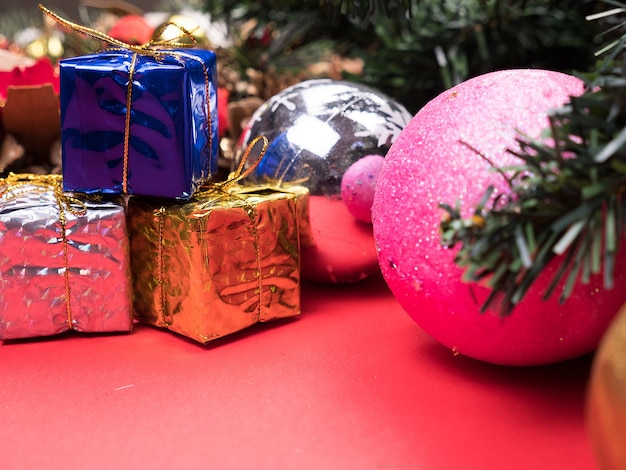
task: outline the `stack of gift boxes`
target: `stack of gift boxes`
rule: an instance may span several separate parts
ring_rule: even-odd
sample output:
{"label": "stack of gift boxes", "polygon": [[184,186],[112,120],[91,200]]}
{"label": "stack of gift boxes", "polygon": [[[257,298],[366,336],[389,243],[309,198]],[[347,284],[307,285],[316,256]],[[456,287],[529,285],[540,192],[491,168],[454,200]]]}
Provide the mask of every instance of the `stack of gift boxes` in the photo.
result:
{"label": "stack of gift boxes", "polygon": [[306,219],[307,189],[296,186],[284,189],[241,185],[243,166],[226,181],[214,181],[217,168],[217,137],[216,58],[212,50],[147,48],[143,51],[120,49],[60,61],[63,176],[12,175],[0,181],[0,340],[54,335],[69,330],[85,332],[131,331],[134,320],[166,328],[204,343],[259,322],[300,314],[299,230]]}

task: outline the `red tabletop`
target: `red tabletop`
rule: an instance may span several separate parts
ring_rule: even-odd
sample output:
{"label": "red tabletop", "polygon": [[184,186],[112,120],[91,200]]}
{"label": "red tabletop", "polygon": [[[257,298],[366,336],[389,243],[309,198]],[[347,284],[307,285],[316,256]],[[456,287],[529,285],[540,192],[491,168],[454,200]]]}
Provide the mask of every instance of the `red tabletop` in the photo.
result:
{"label": "red tabletop", "polygon": [[596,468],[584,426],[583,409],[591,357],[550,366],[527,368],[510,368],[490,365],[457,356],[428,337],[401,309],[380,276],[348,286],[303,285],[303,314],[297,318],[257,326],[204,347],[177,334],[138,324],[131,334],[91,335],[69,334],[47,339],[4,342],[0,348],[0,469],[116,469],[205,468],[228,469],[530,469],[540,468],[576,470]]}

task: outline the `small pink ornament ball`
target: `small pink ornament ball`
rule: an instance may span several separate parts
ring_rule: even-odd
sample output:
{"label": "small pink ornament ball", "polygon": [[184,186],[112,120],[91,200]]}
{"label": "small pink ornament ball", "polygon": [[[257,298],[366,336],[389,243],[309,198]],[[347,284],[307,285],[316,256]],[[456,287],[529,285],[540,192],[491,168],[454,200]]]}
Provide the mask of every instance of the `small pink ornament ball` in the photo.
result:
{"label": "small pink ornament ball", "polygon": [[[379,175],[372,210],[373,227],[381,271],[392,292],[405,310],[427,333],[456,353],[496,364],[525,366],[553,363],[581,355],[594,349],[626,297],[626,273],[617,269],[614,290],[603,290],[601,275],[595,276],[587,286],[579,283],[565,304],[558,304],[558,293],[543,301],[542,296],[557,266],[553,264],[535,282],[526,296],[506,318],[496,312],[479,313],[490,291],[485,287],[461,281],[462,270],[453,262],[457,248],[447,249],[441,246],[439,228],[443,212],[438,206],[442,202],[453,204],[459,200],[464,217],[470,215],[489,184],[494,184],[499,192],[508,190],[503,177],[493,170],[487,160],[498,166],[520,163],[507,149],[518,149],[516,129],[536,138],[548,124],[547,110],[564,105],[570,96],[582,94],[583,85],[579,79],[566,74],[539,70],[510,70],[486,74],[466,81],[439,95],[416,114],[391,147]],[[619,267],[624,255],[615,263]]]}
{"label": "small pink ornament ball", "polygon": [[350,213],[357,219],[363,222],[371,223],[371,208],[373,203],[376,183],[378,176],[384,162],[384,158],[380,155],[368,155],[353,163],[346,171],[342,178],[341,185],[341,198]]}

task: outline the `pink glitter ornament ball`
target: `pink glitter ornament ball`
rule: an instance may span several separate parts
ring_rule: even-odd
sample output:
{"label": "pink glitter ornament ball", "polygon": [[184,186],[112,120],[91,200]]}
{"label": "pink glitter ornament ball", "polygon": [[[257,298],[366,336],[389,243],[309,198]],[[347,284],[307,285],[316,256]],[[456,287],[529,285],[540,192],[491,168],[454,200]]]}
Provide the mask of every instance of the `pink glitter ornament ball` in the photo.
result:
{"label": "pink glitter ornament ball", "polygon": [[[470,215],[489,184],[495,185],[499,191],[507,191],[503,177],[493,170],[487,160],[498,166],[520,163],[507,149],[518,149],[516,129],[536,138],[547,125],[547,110],[564,105],[570,96],[582,94],[583,84],[575,77],[555,72],[536,70],[510,70],[486,74],[467,81],[439,95],[416,114],[391,147],[379,176],[372,211],[373,226],[381,270],[395,297],[412,318],[431,336],[457,353],[492,363],[511,365],[531,365],[552,363],[578,356],[593,350],[626,297],[626,292],[619,287],[607,292],[603,289],[600,275],[593,277],[589,285],[577,284],[573,294],[563,305],[558,303],[558,293],[544,302],[541,298],[557,265],[553,264],[536,281],[526,296],[509,317],[501,318],[496,311],[480,314],[479,310],[490,291],[485,287],[461,282],[462,271],[454,262],[456,249],[446,249],[440,245],[439,225],[444,212],[437,206],[442,202],[452,204],[460,200],[463,216]],[[625,285],[626,273],[617,271],[615,286]]]}
{"label": "pink glitter ornament ball", "polygon": [[371,209],[373,202],[375,191],[375,187],[378,176],[384,162],[384,157],[380,155],[368,155],[353,163],[346,171],[342,178],[341,185],[341,198],[350,213],[357,219],[363,222],[371,223]]}

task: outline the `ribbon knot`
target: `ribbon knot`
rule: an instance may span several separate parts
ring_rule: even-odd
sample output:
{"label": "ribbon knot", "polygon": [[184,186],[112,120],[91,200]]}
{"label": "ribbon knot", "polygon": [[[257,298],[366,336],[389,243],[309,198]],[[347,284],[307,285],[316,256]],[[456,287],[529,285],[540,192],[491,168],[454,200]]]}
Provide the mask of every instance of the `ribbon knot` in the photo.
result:
{"label": "ribbon knot", "polygon": [[[216,202],[224,198],[238,198],[246,200],[235,192],[230,192],[229,189],[254,171],[265,154],[269,144],[267,137],[261,135],[252,140],[243,155],[240,163],[235,171],[231,172],[229,176],[225,181],[211,184],[193,195],[201,198],[208,197],[209,200],[198,204],[194,209],[191,217],[202,217],[207,213],[213,210]],[[153,212],[157,222],[158,243],[157,248],[157,279],[155,279],[159,294],[159,304],[164,323],[169,326],[173,323],[173,316],[168,307],[165,289],[165,242],[164,237],[166,212],[166,208],[163,206]],[[260,315],[262,286],[261,267],[261,258],[258,232],[256,228],[257,220],[256,208],[248,204],[244,204],[244,209],[251,222],[250,232],[253,238],[257,268],[256,272],[257,284],[256,291],[259,297],[259,317]],[[244,169],[252,152],[260,141],[262,146],[256,159],[248,168]]]}
{"label": "ribbon knot", "polygon": [[[231,194],[229,190],[236,184],[251,174],[258,166],[266,153],[269,143],[267,137],[263,136],[258,136],[250,142],[243,155],[238,166],[235,171],[231,172],[226,180],[221,182],[212,183],[206,186],[200,191],[194,194],[195,197],[202,197]],[[259,150],[255,161],[246,168],[251,155],[253,151],[257,146],[261,142],[261,149]]]}
{"label": "ribbon knot", "polygon": [[22,194],[32,192],[52,192],[59,207],[60,217],[62,225],[65,223],[65,211],[77,216],[81,216],[86,214],[87,209],[83,201],[71,195],[64,192],[62,186],[62,176],[51,174],[40,175],[30,174],[16,174],[11,172],[6,178],[0,178],[0,184],[4,184],[4,188],[0,188],[0,199],[5,201],[19,197]]}

